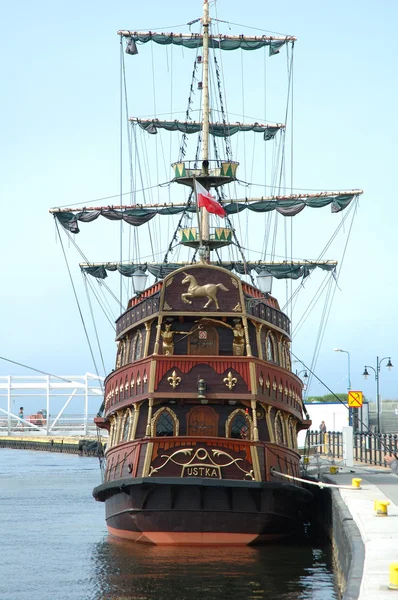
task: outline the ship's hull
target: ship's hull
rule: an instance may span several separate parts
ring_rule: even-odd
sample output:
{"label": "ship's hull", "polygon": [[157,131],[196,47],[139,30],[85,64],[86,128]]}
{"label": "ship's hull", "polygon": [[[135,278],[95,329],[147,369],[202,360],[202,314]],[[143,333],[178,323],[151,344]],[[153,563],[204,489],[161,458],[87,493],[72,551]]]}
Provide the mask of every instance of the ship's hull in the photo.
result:
{"label": "ship's hull", "polygon": [[289,484],[266,482],[252,482],[214,481],[203,479],[184,481],[172,478],[144,478],[132,481],[124,479],[101,485],[94,490],[95,499],[105,502],[108,532],[114,536],[142,543],[177,545],[245,545],[269,541],[288,536],[298,531],[303,524],[305,507],[311,499],[311,493],[303,488]]}

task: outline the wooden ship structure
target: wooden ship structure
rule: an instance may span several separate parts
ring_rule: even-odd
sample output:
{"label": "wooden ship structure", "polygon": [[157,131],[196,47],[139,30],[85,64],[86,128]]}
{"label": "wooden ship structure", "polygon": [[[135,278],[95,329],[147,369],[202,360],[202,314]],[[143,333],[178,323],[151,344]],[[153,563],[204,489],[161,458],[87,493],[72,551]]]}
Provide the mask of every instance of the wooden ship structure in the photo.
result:
{"label": "wooden ship structure", "polygon": [[[203,0],[202,34],[173,35],[120,30],[119,35],[126,40],[128,53],[136,54],[136,43],[163,42],[169,36],[171,42],[201,49],[202,55],[196,59],[202,67],[202,121],[176,122],[131,119],[150,132],[160,127],[202,134],[202,160],[181,160],[173,164],[175,183],[192,188],[191,201],[186,205],[172,204],[173,213],[187,211],[198,215],[198,226],[180,229],[180,244],[197,250],[197,262],[156,264],[156,282],[145,289],[138,288],[116,323],[117,354],[115,367],[106,379],[103,406],[95,421],[98,427],[108,431],[103,482],[94,489],[94,499],[105,503],[107,529],[112,535],[138,542],[157,544],[249,544],[272,540],[292,534],[303,522],[303,512],[312,495],[297,479],[301,474],[297,434],[310,426],[302,400],[303,382],[292,370],[290,321],[270,292],[269,283],[275,273],[299,271],[308,268],[335,269],[335,262],[272,264],[261,262],[224,263],[214,258],[216,251],[234,242],[235,232],[228,218],[218,227],[209,227],[213,214],[198,204],[197,183],[217,196],[227,216],[238,212],[240,203],[259,212],[275,208],[290,216],[309,203],[332,204],[337,213],[362,191],[329,192],[236,200],[224,200],[219,192],[224,185],[236,179],[238,163],[228,159],[210,159],[209,137],[236,126],[271,136],[284,125],[275,126],[214,123],[210,121],[208,59],[209,49],[226,45],[269,45],[271,51],[295,40],[291,37],[212,36],[209,31],[210,20],[208,2]],[[78,221],[89,221],[101,215],[112,219],[121,218],[135,226],[166,209],[164,205],[57,209],[51,210],[69,232],[78,233]],[[113,264],[90,264],[81,265],[92,273],[114,268]],[[242,276],[252,269],[258,274],[257,285],[247,283]],[[133,276],[143,276],[142,270],[132,263]]]}

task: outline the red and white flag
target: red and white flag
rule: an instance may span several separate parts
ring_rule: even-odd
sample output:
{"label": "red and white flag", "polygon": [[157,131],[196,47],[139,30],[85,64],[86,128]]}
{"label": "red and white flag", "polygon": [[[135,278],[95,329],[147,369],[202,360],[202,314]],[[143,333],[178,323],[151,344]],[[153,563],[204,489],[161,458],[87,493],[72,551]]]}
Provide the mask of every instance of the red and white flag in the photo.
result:
{"label": "red and white flag", "polygon": [[195,181],[195,186],[196,190],[197,200],[198,207],[202,207],[206,209],[210,213],[215,214],[221,217],[226,217],[226,212],[222,206],[211,195],[196,179]]}

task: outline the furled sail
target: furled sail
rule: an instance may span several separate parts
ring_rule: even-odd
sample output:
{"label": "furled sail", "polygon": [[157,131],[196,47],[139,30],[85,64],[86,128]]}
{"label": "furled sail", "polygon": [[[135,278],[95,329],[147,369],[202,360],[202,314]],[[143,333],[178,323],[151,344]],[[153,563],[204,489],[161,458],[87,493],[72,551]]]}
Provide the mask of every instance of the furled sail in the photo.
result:
{"label": "furled sail", "polygon": [[[241,275],[248,274],[253,271],[258,274],[265,271],[277,279],[297,279],[307,277],[316,267],[326,271],[334,271],[337,265],[337,261],[304,261],[284,262],[280,263],[261,261],[246,261],[248,262],[236,261],[230,262],[220,261],[215,264],[228,270],[237,272]],[[161,279],[172,272],[186,265],[186,263],[159,263],[108,262],[104,263],[80,263],[81,271],[99,279],[105,279],[108,272],[118,271],[122,276],[131,277],[138,271],[149,272],[157,278]]]}
{"label": "furled sail", "polygon": [[[209,42],[209,47],[224,50],[233,50],[237,49],[248,50],[254,50],[269,46],[269,52],[270,56],[277,54],[286,43],[292,43],[296,41],[296,38],[292,36],[247,36],[241,35],[237,36],[229,35],[212,35],[208,36]],[[203,35],[196,33],[175,33],[141,32],[125,30],[121,30],[117,33],[135,43],[145,44],[150,41],[163,45],[173,44],[192,49],[202,48],[203,44]]]}
{"label": "furled sail", "polygon": [[[263,133],[265,141],[273,139],[278,131],[285,128],[285,124],[258,124],[260,123],[246,124],[237,122],[235,123],[209,123],[209,133],[217,137],[226,137],[231,136],[238,132],[247,132],[251,131],[257,133]],[[202,122],[190,121],[177,121],[179,120],[170,121],[155,119],[148,119],[130,118],[130,122],[137,123],[143,129],[151,134],[157,134],[159,129],[164,129],[168,131],[178,131],[189,134],[197,133],[202,130],[203,126]]]}
{"label": "furled sail", "polygon": [[[294,194],[290,195],[228,200],[222,205],[228,215],[232,215],[247,209],[251,211],[261,213],[275,210],[284,216],[294,216],[301,212],[305,207],[318,208],[331,205],[331,212],[336,213],[343,210],[357,197],[362,194],[363,190],[352,190],[337,192],[323,192],[311,194]],[[184,212],[195,213],[197,208],[194,204],[180,203],[164,203],[166,204],[121,206],[84,208],[54,208],[50,210],[59,221],[63,227],[73,233],[79,233],[78,221],[87,223],[95,220],[100,216],[113,220],[122,220],[134,226],[139,226],[149,221],[157,215],[167,215],[180,214]]]}

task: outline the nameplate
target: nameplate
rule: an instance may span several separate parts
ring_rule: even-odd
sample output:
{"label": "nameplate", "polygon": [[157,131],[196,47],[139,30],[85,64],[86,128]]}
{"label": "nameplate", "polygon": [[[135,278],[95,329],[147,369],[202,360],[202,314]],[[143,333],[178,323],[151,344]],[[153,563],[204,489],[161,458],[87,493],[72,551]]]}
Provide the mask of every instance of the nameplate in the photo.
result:
{"label": "nameplate", "polygon": [[187,466],[183,466],[181,476],[184,477],[214,478],[221,479],[221,468],[214,466],[206,466],[202,464],[192,465]]}

